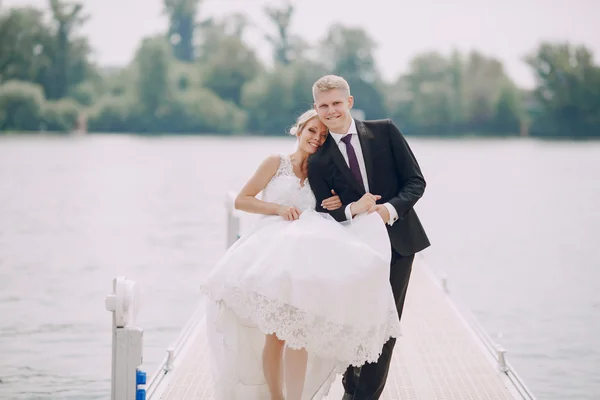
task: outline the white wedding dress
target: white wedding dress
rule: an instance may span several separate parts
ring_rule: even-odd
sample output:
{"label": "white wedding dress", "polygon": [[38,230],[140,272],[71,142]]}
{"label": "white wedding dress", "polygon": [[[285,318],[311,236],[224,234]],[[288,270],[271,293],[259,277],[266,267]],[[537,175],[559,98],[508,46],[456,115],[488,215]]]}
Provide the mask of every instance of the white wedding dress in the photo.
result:
{"label": "white wedding dress", "polygon": [[278,216],[265,216],[245,235],[235,243],[202,282],[201,289],[207,297],[207,325],[211,354],[211,368],[217,398],[223,400],[269,400],[269,393],[262,369],[262,352],[266,334],[274,333],[292,349],[305,348],[309,354],[302,399],[320,399],[326,395],[337,373],[343,373],[349,364],[357,366],[377,360],[383,345],[389,338],[400,336],[400,325],[389,281],[390,244],[386,229],[377,213],[355,217],[351,223],[340,224],[329,216],[315,212],[315,199],[307,180],[305,186],[294,173],[289,156],[281,156],[279,169],[263,191],[262,200],[298,208],[303,212],[297,221],[286,221]]}

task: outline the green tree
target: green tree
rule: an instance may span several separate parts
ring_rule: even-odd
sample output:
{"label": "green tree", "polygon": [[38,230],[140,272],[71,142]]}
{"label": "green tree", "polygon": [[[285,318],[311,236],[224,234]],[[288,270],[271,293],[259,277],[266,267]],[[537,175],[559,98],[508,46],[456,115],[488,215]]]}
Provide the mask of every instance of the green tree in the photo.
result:
{"label": "green tree", "polygon": [[79,83],[86,78],[88,65],[87,58],[90,51],[86,38],[73,38],[74,32],[86,22],[89,17],[82,15],[84,4],[76,2],[72,3],[59,0],[50,0],[51,11],[55,28],[55,38],[52,50],[52,66],[45,79],[46,96],[50,99],[59,99],[67,96],[70,87]]}
{"label": "green tree", "polygon": [[325,38],[321,43],[321,54],[327,68],[335,74],[344,77],[351,86],[351,92],[355,99],[355,108],[362,109],[365,113],[366,117],[372,119],[385,117],[387,113],[385,109],[385,101],[380,87],[379,76],[373,54],[375,43],[363,29],[346,27],[336,23],[329,30]]}
{"label": "green tree", "polygon": [[504,70],[503,64],[499,60],[487,57],[480,53],[475,51],[470,53],[465,64],[464,76],[469,78],[463,81],[463,88],[466,122],[469,128],[475,131],[480,131],[490,127],[496,113],[496,105],[503,89],[511,82]]}
{"label": "green tree", "polygon": [[534,92],[535,99],[542,111],[534,124],[533,130],[541,134],[552,135],[584,136],[597,135],[600,130],[600,68],[593,63],[593,56],[590,50],[583,46],[574,46],[567,43],[556,44],[542,43],[533,53],[526,57],[526,61],[533,70],[538,84]]}
{"label": "green tree", "polygon": [[505,73],[502,63],[474,51],[465,57],[454,50],[448,58],[436,52],[419,54],[411,60],[408,72],[399,78],[395,84],[388,90],[388,99],[394,119],[414,133],[434,134],[480,133],[484,132],[509,133],[519,132],[523,110],[518,90]]}
{"label": "green tree", "polygon": [[97,98],[97,92],[92,82],[87,81],[79,84],[79,85],[72,87],[69,93],[69,97],[74,100],[79,104],[85,106],[90,106],[94,104]]}
{"label": "green tree", "polygon": [[73,131],[77,124],[78,119],[80,115],[80,107],[73,99],[66,98],[55,101],[47,101],[43,108],[43,123],[46,130],[53,131],[63,132],[67,133]]}
{"label": "green tree", "polygon": [[137,98],[141,114],[146,123],[141,126],[141,130],[151,130],[161,116],[167,112],[167,107],[172,98],[169,75],[169,71],[171,63],[171,56],[168,44],[164,38],[160,37],[145,38],[135,56],[135,63],[137,71]]}
{"label": "green tree", "polygon": [[171,86],[180,91],[196,90],[201,87],[201,74],[198,73],[198,65],[194,64],[175,61],[170,68],[170,74]]}
{"label": "green tree", "polygon": [[133,96],[125,95],[115,96],[109,94],[100,99],[89,111],[88,118],[88,130],[95,132],[115,132],[119,133],[130,132],[140,132],[139,126],[144,122],[139,120],[136,101]]}
{"label": "green tree", "polygon": [[45,101],[42,89],[39,85],[29,82],[13,81],[8,81],[0,84],[0,131],[5,130],[28,131],[36,131],[40,129],[42,121],[44,104]]}
{"label": "green tree", "polygon": [[225,101],[217,96],[214,92],[205,88],[198,88],[192,91],[179,92],[175,94],[173,102],[169,106],[169,113],[164,118],[164,125],[167,126],[170,132],[188,133],[219,133],[224,134],[239,133],[245,130],[247,122],[247,113],[230,102]]}
{"label": "green tree", "polygon": [[261,70],[261,66],[253,50],[244,43],[242,37],[245,24],[244,19],[227,19],[221,23],[216,23],[204,29],[201,59],[201,67],[203,75],[203,85],[212,90],[223,99],[231,101],[237,105],[241,104],[241,95],[244,85],[254,79]]}
{"label": "green tree", "polygon": [[276,31],[276,35],[268,34],[265,35],[266,40],[274,47],[274,54],[273,58],[276,63],[280,63],[284,65],[289,65],[293,58],[294,46],[293,42],[294,40],[290,35],[289,30],[294,10],[294,6],[289,2],[288,2],[280,8],[270,6],[266,6],[264,10],[267,16],[275,26]]}
{"label": "green tree", "polygon": [[194,50],[194,40],[196,28],[196,18],[199,6],[202,0],[164,0],[165,13],[168,15],[169,23],[168,37],[173,49],[174,56],[179,60],[189,62],[193,61],[195,57]]}
{"label": "green tree", "polygon": [[133,94],[137,91],[134,83],[137,82],[138,68],[135,61],[128,66],[120,68],[103,68],[100,72],[103,83],[102,94],[116,96],[120,96],[126,94]]}
{"label": "green tree", "polygon": [[51,29],[45,24],[43,12],[31,7],[12,8],[0,13],[0,82],[11,80],[17,80],[28,81],[43,84],[43,78],[47,71],[52,65],[52,56],[49,51],[53,41]]}
{"label": "green tree", "polygon": [[453,121],[452,112],[453,94],[451,80],[451,71],[449,63],[443,56],[437,53],[424,53],[414,58],[410,63],[409,71],[405,78],[411,95],[408,116],[412,124],[427,133],[435,133],[446,132],[451,129]]}
{"label": "green tree", "polygon": [[450,106],[451,122],[454,130],[459,130],[465,119],[465,102],[464,87],[466,78],[464,67],[464,61],[462,56],[458,51],[454,50],[452,53],[448,62],[448,79],[450,86],[450,92],[451,102]]}
{"label": "green tree", "polygon": [[502,90],[496,106],[494,121],[494,128],[498,133],[511,134],[518,134],[520,131],[523,118],[522,112],[523,108],[519,96],[518,90],[516,87],[507,85]]}
{"label": "green tree", "polygon": [[287,65],[277,64],[273,71],[263,73],[244,88],[242,100],[242,104],[249,113],[249,129],[253,132],[263,134],[275,134],[280,135],[293,125],[294,121],[300,114],[313,106],[313,102],[311,90],[313,82],[326,72],[321,65],[305,60],[299,60]]}

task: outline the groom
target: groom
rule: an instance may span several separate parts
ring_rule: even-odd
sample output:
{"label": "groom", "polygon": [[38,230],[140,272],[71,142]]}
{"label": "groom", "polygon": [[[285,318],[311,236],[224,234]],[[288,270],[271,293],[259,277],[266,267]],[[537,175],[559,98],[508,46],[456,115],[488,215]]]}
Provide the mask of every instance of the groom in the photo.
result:
{"label": "groom", "polygon": [[[320,119],[327,127],[330,133],[321,149],[309,159],[308,180],[317,200],[317,211],[330,213],[337,221],[352,220],[357,214],[377,212],[386,225],[392,246],[390,281],[399,316],[401,316],[415,254],[429,246],[429,241],[413,207],[423,194],[426,184],[416,159],[401,133],[391,120],[358,121],[353,119],[350,113],[354,101],[348,84],[342,77],[330,75],[320,78],[313,86],[314,105]],[[343,377],[345,393],[343,400],[368,400],[377,399],[381,396],[386,381],[395,342],[393,337],[383,346],[382,353],[377,363],[368,363],[359,368],[349,367]],[[326,210],[319,204],[330,195],[332,188],[338,194],[343,204],[341,208],[331,211]]]}

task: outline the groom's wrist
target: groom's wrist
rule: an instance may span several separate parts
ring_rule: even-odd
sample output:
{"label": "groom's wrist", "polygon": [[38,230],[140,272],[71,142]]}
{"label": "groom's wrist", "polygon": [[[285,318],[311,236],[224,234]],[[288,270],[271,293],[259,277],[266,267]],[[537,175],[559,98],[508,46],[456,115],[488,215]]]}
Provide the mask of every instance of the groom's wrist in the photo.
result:
{"label": "groom's wrist", "polygon": [[345,208],[345,213],[346,219],[351,221],[353,219],[352,208],[351,208],[354,203],[355,202],[351,203]]}
{"label": "groom's wrist", "polygon": [[387,209],[389,213],[389,219],[387,222],[388,225],[391,226],[396,222],[398,218],[398,214],[395,208],[388,202],[387,202],[383,204]]}

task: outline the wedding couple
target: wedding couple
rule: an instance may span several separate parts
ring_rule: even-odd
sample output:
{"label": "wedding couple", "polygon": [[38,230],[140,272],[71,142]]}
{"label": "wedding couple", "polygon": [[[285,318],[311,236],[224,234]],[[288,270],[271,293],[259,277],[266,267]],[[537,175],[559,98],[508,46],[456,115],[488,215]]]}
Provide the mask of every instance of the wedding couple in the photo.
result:
{"label": "wedding couple", "polygon": [[383,391],[396,339],[400,336],[400,320],[415,253],[430,245],[413,207],[423,194],[426,184],[417,162],[404,137],[390,120],[362,121],[353,119],[350,112],[354,102],[348,83],[341,77],[329,75],[321,78],[313,85],[314,108],[301,115],[289,133],[297,137],[297,149],[293,154],[269,156],[241,190],[235,202],[236,209],[264,215],[249,233],[239,239],[204,279],[202,289],[208,298],[207,326],[212,360],[211,367],[217,399],[226,400],[299,400],[324,398],[337,374],[343,374],[344,400],[378,399]]}

